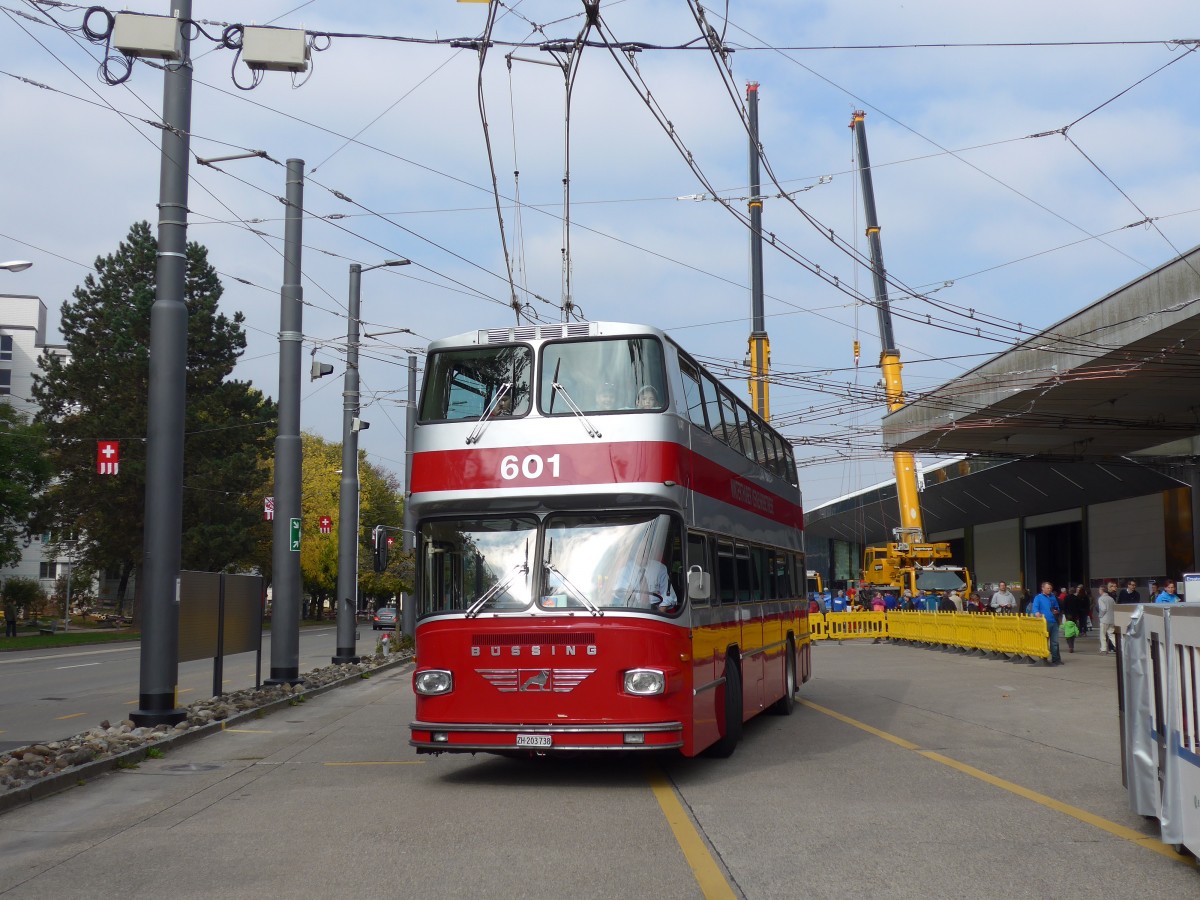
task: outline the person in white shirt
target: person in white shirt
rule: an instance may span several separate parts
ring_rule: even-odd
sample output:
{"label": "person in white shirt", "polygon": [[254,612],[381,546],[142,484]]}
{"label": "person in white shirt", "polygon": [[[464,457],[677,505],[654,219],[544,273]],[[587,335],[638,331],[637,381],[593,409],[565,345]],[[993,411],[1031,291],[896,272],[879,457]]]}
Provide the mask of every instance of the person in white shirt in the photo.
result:
{"label": "person in white shirt", "polygon": [[990,600],[989,606],[994,613],[1012,613],[1016,611],[1017,603],[1015,596],[1009,591],[1006,582],[1000,581],[997,592],[994,592]]}
{"label": "person in white shirt", "polygon": [[1111,645],[1115,651],[1116,634],[1115,621],[1115,602],[1112,595],[1117,589],[1117,582],[1109,582],[1099,596],[1097,602],[1097,610],[1100,625],[1099,630],[1100,654],[1107,654]]}
{"label": "person in white shirt", "polygon": [[678,607],[678,599],[670,582],[667,566],[658,560],[650,558],[640,562],[632,559],[626,563],[614,582],[614,604],[637,608],[647,608],[665,612],[672,612]]}

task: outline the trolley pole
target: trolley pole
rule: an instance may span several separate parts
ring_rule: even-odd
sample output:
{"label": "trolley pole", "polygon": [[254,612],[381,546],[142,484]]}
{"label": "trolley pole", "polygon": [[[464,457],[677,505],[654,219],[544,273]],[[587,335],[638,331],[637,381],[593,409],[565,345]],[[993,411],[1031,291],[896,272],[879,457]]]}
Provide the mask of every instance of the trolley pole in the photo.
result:
{"label": "trolley pole", "polygon": [[762,209],[763,205],[760,186],[760,148],[758,122],[758,83],[752,81],[746,85],[750,135],[750,189],[749,212],[751,224],[750,234],[752,309],[752,330],[748,340],[749,359],[751,372],[750,391],[752,406],[763,419],[769,421],[769,339],[765,329],[762,245]]}
{"label": "trolley pole", "polygon": [[275,447],[274,489],[275,511],[273,523],[271,667],[267,685],[299,684],[299,628],[302,597],[300,572],[301,488],[300,387],[301,383],[302,317],[301,251],[304,177],[302,159],[287,159],[284,264],[280,317],[278,426]]}
{"label": "trolley pole", "polygon": [[343,395],[342,471],[339,489],[339,497],[336,654],[332,659],[333,664],[356,663],[360,660],[355,654],[358,587],[358,553],[360,490],[358,463],[358,432],[368,426],[359,419],[360,409],[359,344],[361,274],[378,268],[409,265],[411,260],[400,258],[365,267],[353,262],[349,268],[349,288],[346,365]]}
{"label": "trolley pole", "polygon": [[185,299],[187,259],[187,217],[192,71],[190,56],[190,29],[180,24],[191,18],[191,0],[171,0],[181,31],[181,59],[164,66],[163,132],[161,146],[159,211],[155,299],[151,307],[150,372],[148,402],[143,565],[139,575],[142,579],[140,666],[138,708],[129,717],[139,728],[179,723],[187,713],[177,706],[179,591],[181,551],[188,314]]}
{"label": "trolley pole", "polygon": [[356,663],[360,660],[355,654],[355,617],[357,609],[357,581],[358,496],[359,488],[357,435],[356,420],[360,410],[358,359],[360,306],[361,265],[355,262],[349,266],[349,291],[346,362],[343,395],[342,464],[339,496],[336,653],[332,659],[333,664]]}

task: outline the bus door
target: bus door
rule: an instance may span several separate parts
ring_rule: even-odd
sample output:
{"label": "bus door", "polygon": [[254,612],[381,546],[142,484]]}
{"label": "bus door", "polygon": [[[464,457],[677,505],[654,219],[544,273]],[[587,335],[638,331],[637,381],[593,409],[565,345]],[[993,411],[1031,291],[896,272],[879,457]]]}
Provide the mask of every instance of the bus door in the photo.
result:
{"label": "bus door", "polygon": [[764,637],[762,616],[763,600],[761,590],[755,590],[755,577],[751,549],[746,545],[738,543],[735,547],[735,564],[739,620],[741,624],[742,672],[744,687],[744,710],[759,710],[763,704],[763,682],[765,674]]}
{"label": "bus door", "polygon": [[784,682],[785,670],[787,622],[784,615],[785,604],[778,589],[776,574],[776,551],[763,548],[752,548],[752,575],[761,588],[764,599],[761,606],[764,636],[763,645],[767,647],[765,663],[765,686],[764,703],[782,694],[780,687]]}
{"label": "bus door", "polygon": [[723,675],[723,666],[717,662],[724,657],[727,644],[721,622],[721,604],[717,592],[717,575],[714,564],[713,544],[705,534],[689,532],[687,538],[686,572],[687,599],[692,630],[692,696],[693,746],[705,746],[719,738],[716,707],[716,679]]}

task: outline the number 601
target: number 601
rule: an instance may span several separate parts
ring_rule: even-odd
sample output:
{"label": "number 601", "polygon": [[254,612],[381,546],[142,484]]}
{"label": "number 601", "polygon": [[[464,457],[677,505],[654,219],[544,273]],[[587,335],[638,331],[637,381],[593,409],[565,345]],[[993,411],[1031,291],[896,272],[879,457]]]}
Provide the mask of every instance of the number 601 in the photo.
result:
{"label": "number 601", "polygon": [[508,455],[502,458],[500,465],[500,475],[505,480],[513,480],[520,476],[530,479],[538,479],[548,467],[552,478],[558,478],[560,473],[560,453],[544,458],[535,454],[530,454],[519,460],[516,455]]}

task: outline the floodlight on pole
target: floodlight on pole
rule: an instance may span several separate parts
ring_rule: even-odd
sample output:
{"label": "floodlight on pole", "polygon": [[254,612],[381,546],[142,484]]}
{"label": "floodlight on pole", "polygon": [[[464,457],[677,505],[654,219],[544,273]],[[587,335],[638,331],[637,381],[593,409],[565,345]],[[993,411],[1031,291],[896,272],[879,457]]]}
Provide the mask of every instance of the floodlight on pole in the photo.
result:
{"label": "floodlight on pole", "polygon": [[335,664],[357,662],[355,624],[358,594],[358,546],[359,514],[358,433],[369,425],[359,418],[360,402],[358,360],[361,273],[375,269],[408,265],[412,261],[401,257],[365,267],[355,262],[349,266],[349,290],[346,367],[344,377],[343,405],[342,464],[339,498],[337,593],[335,599],[337,607],[336,652],[332,659]]}

